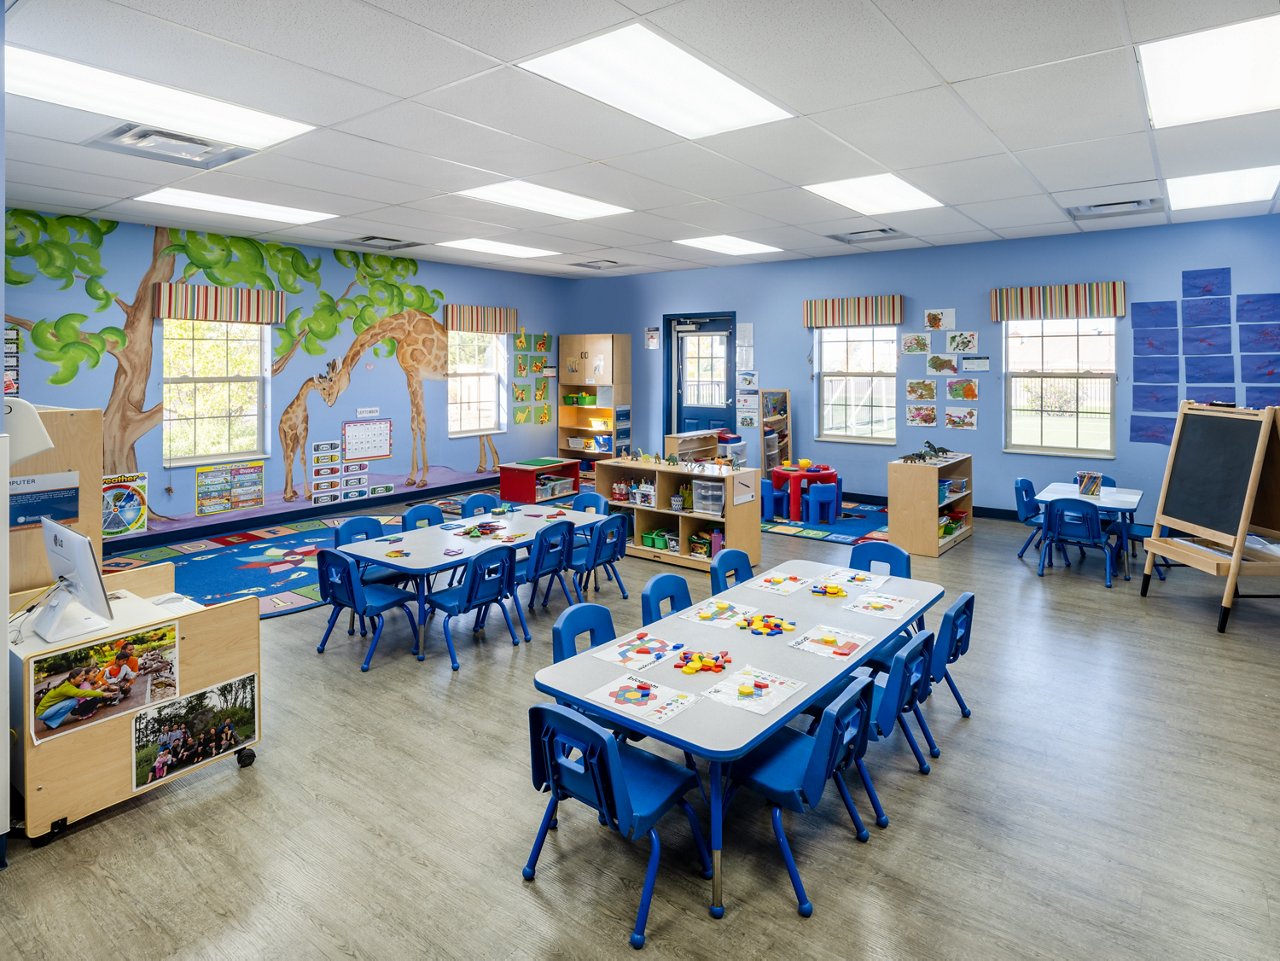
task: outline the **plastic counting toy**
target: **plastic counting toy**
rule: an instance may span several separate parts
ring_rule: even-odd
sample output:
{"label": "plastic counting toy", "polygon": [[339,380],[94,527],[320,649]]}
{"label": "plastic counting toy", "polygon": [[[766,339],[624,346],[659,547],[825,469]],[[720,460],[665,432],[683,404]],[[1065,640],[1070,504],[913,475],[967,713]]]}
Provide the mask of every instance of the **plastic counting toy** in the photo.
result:
{"label": "plastic counting toy", "polygon": [[838,584],[830,583],[816,583],[811,589],[811,593],[818,596],[841,597],[847,596],[847,592],[844,587]]}
{"label": "plastic counting toy", "polygon": [[674,667],[684,673],[692,675],[703,671],[717,673],[721,673],[732,660],[727,651],[722,651],[718,653],[681,651],[677,656]]}
{"label": "plastic counting toy", "polygon": [[756,635],[773,636],[795,630],[795,622],[786,620],[776,615],[768,614],[758,614],[740,619],[735,624],[740,629],[749,630]]}

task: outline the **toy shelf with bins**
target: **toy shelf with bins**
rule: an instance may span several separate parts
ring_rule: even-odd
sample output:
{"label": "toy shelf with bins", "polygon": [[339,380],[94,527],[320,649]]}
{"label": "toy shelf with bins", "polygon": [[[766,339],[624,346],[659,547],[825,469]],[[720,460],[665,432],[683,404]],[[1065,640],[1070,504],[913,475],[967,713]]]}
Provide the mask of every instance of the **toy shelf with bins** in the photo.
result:
{"label": "toy shelf with bins", "polygon": [[[970,537],[973,529],[973,483],[971,454],[952,454],[919,462],[891,461],[888,466],[889,540],[912,554],[936,557]],[[963,518],[949,534],[940,529],[938,517],[947,513],[964,514]],[[950,484],[950,492],[940,497],[939,492],[942,483]]]}
{"label": "toy shelf with bins", "polygon": [[559,359],[557,453],[562,457],[571,457],[588,462],[612,457],[630,450],[631,357],[629,336],[608,334],[576,334],[561,336]]}
{"label": "toy shelf with bins", "polygon": [[[627,549],[628,555],[700,569],[709,569],[710,558],[690,553],[690,538],[697,533],[707,533],[717,528],[723,531],[724,546],[745,550],[754,565],[760,562],[759,496],[760,476],[756,469],[733,470],[711,467],[702,472],[664,463],[633,461],[620,457],[596,462],[596,490],[607,497],[612,508],[631,512],[633,517],[633,539]],[[653,504],[641,504],[612,497],[614,484],[652,486]],[[673,510],[672,498],[679,495],[682,486],[695,486],[704,495],[696,499],[704,510]],[[678,531],[679,552],[645,545],[645,534]],[[742,497],[748,490],[752,499],[734,504],[735,489]]]}

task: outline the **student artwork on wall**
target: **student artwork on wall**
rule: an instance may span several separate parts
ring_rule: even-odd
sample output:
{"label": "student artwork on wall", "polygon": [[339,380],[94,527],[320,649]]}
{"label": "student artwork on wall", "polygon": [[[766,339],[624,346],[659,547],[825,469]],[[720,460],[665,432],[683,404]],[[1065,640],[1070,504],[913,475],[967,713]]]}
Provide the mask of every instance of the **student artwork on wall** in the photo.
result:
{"label": "student artwork on wall", "polygon": [[526,352],[530,350],[531,338],[523,328],[513,335],[512,346],[513,350],[519,352]]}
{"label": "student artwork on wall", "polygon": [[1231,319],[1230,297],[1206,297],[1206,298],[1182,301],[1182,327],[1209,327],[1229,324]]}
{"label": "student artwork on wall", "polygon": [[1176,328],[1138,328],[1133,330],[1133,350],[1134,356],[1170,356],[1177,355],[1180,350],[1180,331]]}
{"label": "student artwork on wall", "polygon": [[906,405],[906,420],[908,426],[919,427],[936,427],[936,405]]}
{"label": "student artwork on wall", "polygon": [[1273,324],[1242,325],[1238,327],[1241,353],[1260,353],[1280,351],[1280,323]]}
{"label": "student artwork on wall", "polygon": [[924,315],[924,327],[929,330],[951,330],[955,328],[955,308],[939,309],[926,309]]}
{"label": "student artwork on wall", "polygon": [[1247,354],[1241,356],[1241,381],[1246,384],[1280,384],[1280,354],[1252,355]]}
{"label": "student artwork on wall", "polygon": [[1235,404],[1237,400],[1236,386],[1216,386],[1188,385],[1186,392],[1186,399],[1195,403],[1202,404],[1218,403]]}
{"label": "student artwork on wall", "polygon": [[551,409],[549,404],[537,405],[535,412],[535,420],[538,425],[548,425],[551,420]]}
{"label": "student artwork on wall", "polygon": [[949,331],[946,335],[946,343],[945,350],[949,353],[970,353],[978,350],[978,332],[966,331]]}
{"label": "student artwork on wall", "polygon": [[1161,444],[1167,446],[1171,444],[1176,418],[1135,415],[1130,418],[1130,442],[1135,443],[1144,443]]}
{"label": "student artwork on wall", "polygon": [[1252,408],[1260,408],[1270,406],[1280,407],[1280,387],[1265,387],[1245,386],[1245,405]]}
{"label": "student artwork on wall", "polygon": [[906,395],[909,400],[918,401],[929,401],[936,400],[937,393],[936,388],[936,381],[932,379],[923,379],[906,381]]}
{"label": "student artwork on wall", "polygon": [[1182,298],[1199,298],[1220,295],[1229,295],[1231,291],[1231,270],[1227,267],[1187,270],[1182,271]]}
{"label": "student artwork on wall", "polygon": [[148,519],[147,472],[133,472],[103,479],[102,530],[104,539],[146,531]]}
{"label": "student artwork on wall", "polygon": [[968,407],[955,407],[947,406],[945,413],[945,427],[955,429],[976,430],[978,422],[978,412],[976,408]]}
{"label": "student artwork on wall", "polygon": [[524,378],[528,377],[530,373],[529,358],[527,354],[517,353],[514,359],[514,376]]}
{"label": "student artwork on wall", "polygon": [[549,332],[545,332],[535,336],[533,340],[532,351],[542,353],[551,353],[554,338]]}
{"label": "student artwork on wall", "polygon": [[1137,302],[1129,305],[1130,324],[1134,329],[1178,327],[1177,301],[1161,301],[1159,302]]}
{"label": "student artwork on wall", "polygon": [[528,405],[513,406],[512,413],[512,420],[515,425],[526,425],[532,423],[532,407]]}
{"label": "student artwork on wall", "polygon": [[959,379],[947,379],[946,384],[947,396],[948,400],[957,400],[970,401],[978,399],[978,381],[971,378],[963,378]]}
{"label": "student artwork on wall", "polygon": [[932,351],[931,341],[932,339],[929,333],[909,333],[901,335],[901,354],[926,354]]}
{"label": "student artwork on wall", "polygon": [[[1189,384],[1229,384],[1235,382],[1235,359],[1230,356],[1202,356],[1200,357],[1187,357],[1185,361],[1185,381]],[[1137,380],[1136,361],[1135,362],[1135,381]]]}
{"label": "student artwork on wall", "polygon": [[511,385],[512,399],[513,404],[518,404],[530,402],[530,385],[526,382],[513,381]]}
{"label": "student artwork on wall", "polygon": [[546,377],[537,377],[534,382],[533,400],[538,403],[547,402],[549,395],[549,379]]}
{"label": "student artwork on wall", "polygon": [[1231,340],[1231,329],[1228,325],[1218,327],[1192,327],[1182,329],[1182,346],[1184,355],[1209,355],[1228,354],[1232,353]]}
{"label": "student artwork on wall", "polygon": [[1239,295],[1236,300],[1236,319],[1238,324],[1280,323],[1280,293]]}
{"label": "student artwork on wall", "polygon": [[1179,357],[1135,357],[1133,361],[1133,378],[1135,383],[1176,384],[1179,380]]}
{"label": "student artwork on wall", "polygon": [[547,356],[539,354],[532,354],[529,359],[530,372],[535,375],[541,374],[547,365]]}
{"label": "student artwork on wall", "polygon": [[929,354],[926,363],[929,372],[939,374],[955,374],[959,373],[956,354]]}
{"label": "student artwork on wall", "polygon": [[1133,389],[1133,410],[1169,413],[1176,412],[1179,405],[1179,388],[1175,385],[1135,385]]}

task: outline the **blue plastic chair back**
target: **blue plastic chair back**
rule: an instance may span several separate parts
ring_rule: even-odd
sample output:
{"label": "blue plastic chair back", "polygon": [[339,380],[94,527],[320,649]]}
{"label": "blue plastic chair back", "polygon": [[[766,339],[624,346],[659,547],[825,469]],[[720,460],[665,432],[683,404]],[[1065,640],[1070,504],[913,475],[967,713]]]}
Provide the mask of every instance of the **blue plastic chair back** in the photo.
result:
{"label": "blue plastic chair back", "polygon": [[723,549],[711,561],[710,574],[713,594],[721,593],[729,588],[728,577],[732,573],[735,584],[745,583],[753,577],[753,571],[749,557],[746,552],[738,549]]}
{"label": "blue plastic chair back", "polygon": [[1014,486],[1017,515],[1020,522],[1025,522],[1040,516],[1042,511],[1042,506],[1035,499],[1035,488],[1032,482],[1027,478],[1020,477],[1015,479]]}
{"label": "blue plastic chair back", "polygon": [[468,562],[463,577],[464,610],[473,610],[485,605],[499,601],[503,596],[514,592],[515,548],[509,545],[497,545],[473,556]]}
{"label": "blue plastic chair back", "polygon": [[324,548],[317,551],[317,561],[319,588],[322,601],[326,603],[346,607],[359,612],[365,609],[366,603],[358,566],[355,560],[347,555],[335,550]]}
{"label": "blue plastic chair back", "polygon": [[580,603],[571,606],[561,613],[552,629],[553,662],[557,663],[577,654],[577,638],[585,633],[589,634],[589,648],[615,640],[616,634],[611,615],[607,607],[593,603]]}
{"label": "blue plastic chair back", "polygon": [[954,663],[967,652],[971,637],[975,597],[972,592],[964,592],[945,613],[936,637],[930,674],[933,682],[938,683],[943,681],[948,664]]}
{"label": "blue plastic chair back", "polygon": [[500,501],[490,493],[478,492],[467,497],[462,506],[461,517],[465,519],[478,515],[488,513],[500,506]]}
{"label": "blue plastic chair back", "polygon": [[1060,498],[1049,502],[1045,507],[1045,523],[1046,535],[1049,539],[1089,545],[1102,546],[1105,542],[1098,508],[1096,504],[1082,499],[1070,498]]}
{"label": "blue plastic chair back", "polygon": [[384,532],[382,524],[375,518],[364,516],[346,519],[335,531],[335,547],[383,536]]}
{"label": "blue plastic chair back", "polygon": [[592,512],[602,515],[608,515],[608,501],[603,495],[595,491],[586,491],[578,494],[573,500],[571,506],[572,510],[587,512]]}
{"label": "blue plastic chair back", "polygon": [[898,715],[918,702],[921,698],[922,690],[927,688],[931,680],[930,673],[934,634],[922,632],[914,635],[895,652],[879,708],[877,726],[886,733],[894,724]]}
{"label": "blue plastic chair back", "polygon": [[596,524],[591,529],[591,538],[587,553],[588,567],[592,569],[606,563],[614,563],[625,557],[627,521],[623,514],[615,514]]}
{"label": "blue plastic chair back", "polygon": [[611,827],[629,835],[629,827],[634,821],[628,788],[617,742],[611,733],[579,712],[554,704],[538,704],[529,709],[532,778],[534,786],[540,791],[550,790],[559,799],[573,798],[596,810]]}
{"label": "blue plastic chair back", "polygon": [[424,504],[414,505],[405,512],[402,518],[402,530],[407,531],[416,529],[420,527],[427,527],[436,526],[444,523],[444,515],[440,508],[432,504]]}
{"label": "blue plastic chair back", "polygon": [[566,520],[554,522],[545,526],[536,533],[531,548],[526,577],[530,581],[568,569],[574,546],[574,524]]}
{"label": "blue plastic chair back", "polygon": [[911,562],[909,553],[897,546],[884,541],[868,541],[853,545],[850,556],[849,567],[856,570],[873,571],[872,564],[881,564],[887,566],[889,575],[896,577],[911,578]]}
{"label": "blue plastic chair back", "polygon": [[671,601],[671,610],[667,613],[672,614],[690,607],[692,603],[687,581],[679,575],[672,573],[664,573],[653,576],[643,589],[641,598],[642,608],[642,625],[648,625],[669,615],[662,613],[662,604],[667,601]]}
{"label": "blue plastic chair back", "polygon": [[805,800],[811,808],[816,805],[832,775],[850,761],[864,755],[869,732],[870,708],[874,687],[874,681],[868,677],[856,678],[824,710],[815,733],[813,748],[800,785]]}

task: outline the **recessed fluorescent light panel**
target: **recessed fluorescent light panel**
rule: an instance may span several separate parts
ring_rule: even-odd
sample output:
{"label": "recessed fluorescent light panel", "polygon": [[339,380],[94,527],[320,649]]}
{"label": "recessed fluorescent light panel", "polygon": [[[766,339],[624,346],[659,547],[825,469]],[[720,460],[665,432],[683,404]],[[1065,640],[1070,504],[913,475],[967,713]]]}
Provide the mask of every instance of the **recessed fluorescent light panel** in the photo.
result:
{"label": "recessed fluorescent light panel", "polygon": [[881,174],[805,186],[805,189],[867,216],[943,206],[940,202],[892,174]]}
{"label": "recessed fluorescent light panel", "polygon": [[337,215],[198,192],[173,188],[164,188],[135,198],[138,201],[176,207],[291,224],[305,224],[333,218]]}
{"label": "recessed fluorescent light panel", "polygon": [[577,195],[517,180],[513,180],[456,192],[458,195],[540,212],[573,220],[583,220],[631,212],[629,208],[613,205]]}
{"label": "recessed fluorescent light panel", "polygon": [[778,252],[782,249],[775,247],[754,242],[728,235],[715,235],[705,237],[674,241],[680,244],[735,256]]}
{"label": "recessed fluorescent light panel", "polygon": [[311,126],[199,95],[28,50],[5,45],[5,85],[7,93],[245,147],[261,149],[315,129]]}
{"label": "recessed fluorescent light panel", "polygon": [[449,247],[519,258],[530,258],[556,255],[556,251],[542,249],[476,238],[437,243],[437,246]]}
{"label": "recessed fluorescent light panel", "polygon": [[787,118],[793,116],[638,23],[521,63],[523,68],[687,138],[694,139]]}
{"label": "recessed fluorescent light panel", "polygon": [[1280,183],[1280,166],[1262,167],[1166,179],[1171,210],[1180,210],[1272,200]]}
{"label": "recessed fluorescent light panel", "polygon": [[1138,46],[1152,126],[1159,128],[1280,109],[1280,31],[1280,16],[1274,16]]}

